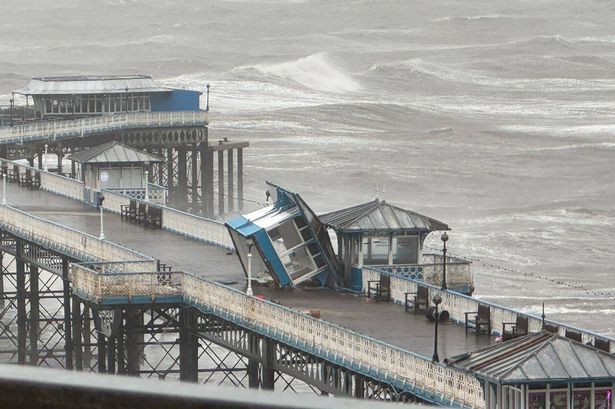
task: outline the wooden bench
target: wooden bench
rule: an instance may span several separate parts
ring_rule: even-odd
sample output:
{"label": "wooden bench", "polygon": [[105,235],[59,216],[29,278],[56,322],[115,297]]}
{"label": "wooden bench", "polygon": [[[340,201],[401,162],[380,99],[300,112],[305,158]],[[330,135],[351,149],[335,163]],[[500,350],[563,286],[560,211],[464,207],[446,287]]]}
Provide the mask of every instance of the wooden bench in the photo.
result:
{"label": "wooden bench", "polygon": [[610,341],[597,338],[596,338],[594,342],[594,347],[603,351],[610,353],[610,345],[611,347]]}
{"label": "wooden bench", "polygon": [[[503,341],[509,340],[520,336],[527,335],[529,330],[528,317],[525,317],[520,314],[518,314],[516,318],[516,322],[512,323],[512,322],[503,323],[502,332],[502,337]],[[509,326],[509,330],[507,332],[507,326]]]}
{"label": "wooden bench", "polygon": [[574,341],[582,342],[582,334],[579,332],[567,329],[565,332],[565,337],[571,339],[576,340]]}
{"label": "wooden bench", "polygon": [[548,332],[556,334],[559,332],[559,328],[557,325],[547,324],[543,324],[542,326],[542,330],[546,332]]}
{"label": "wooden bench", "polygon": [[468,312],[464,312],[465,318],[465,328],[466,336],[471,323],[474,328],[477,335],[486,327],[487,335],[491,334],[490,307],[490,306],[479,304],[477,311]]}
{"label": "wooden bench", "polygon": [[415,313],[417,313],[422,309],[419,307],[423,306],[426,310],[429,306],[429,293],[428,288],[424,286],[418,285],[416,292],[411,292],[405,293],[405,311],[407,312],[412,305]]}
{"label": "wooden bench", "polygon": [[146,217],[146,224],[151,227],[156,228],[162,228],[162,208],[155,206],[148,206],[148,211]]}
{"label": "wooden bench", "polygon": [[390,301],[390,276],[387,274],[381,274],[380,279],[378,280],[369,280],[367,294],[369,299],[372,295],[372,290],[374,293],[374,300],[379,301]]}
{"label": "wooden bench", "polygon": [[137,202],[134,200],[130,200],[130,201],[129,205],[121,205],[121,218],[128,218],[130,222],[136,220],[137,208]]}
{"label": "wooden bench", "polygon": [[19,180],[19,173],[17,170],[13,169],[8,169],[7,172],[7,181],[12,182],[18,182]]}
{"label": "wooden bench", "polygon": [[137,208],[135,220],[136,220],[138,224],[146,224],[147,216],[147,207],[146,203],[139,202]]}

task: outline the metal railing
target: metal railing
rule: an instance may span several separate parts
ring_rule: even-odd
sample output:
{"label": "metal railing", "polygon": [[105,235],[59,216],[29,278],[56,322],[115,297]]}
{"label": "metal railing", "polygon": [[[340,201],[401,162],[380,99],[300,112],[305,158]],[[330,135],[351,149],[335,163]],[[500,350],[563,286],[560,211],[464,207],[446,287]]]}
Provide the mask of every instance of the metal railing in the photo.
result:
{"label": "metal railing", "polygon": [[[395,302],[403,305],[405,301],[405,293],[415,293],[419,285],[427,287],[430,301],[437,294],[442,297],[441,309],[448,311],[452,320],[464,325],[465,317],[465,312],[477,311],[480,304],[490,306],[490,316],[492,333],[501,335],[502,324],[506,322],[516,322],[517,316],[528,317],[528,332],[537,332],[542,330],[543,321],[541,317],[526,313],[451,291],[442,291],[439,286],[429,284],[407,277],[390,274],[390,283],[391,298]],[[556,321],[545,319],[545,323],[557,327],[559,335],[565,336],[567,329],[581,334],[583,343],[595,345],[595,339],[600,339],[610,341],[610,352],[615,354],[615,339],[607,336]],[[378,281],[382,274],[389,274],[367,266],[363,266],[363,291],[367,290],[367,281],[372,280]]]}
{"label": "metal railing", "polygon": [[[414,279],[436,285],[440,285],[442,281],[443,267],[443,256],[436,254],[422,254],[422,264],[405,264],[383,265],[369,265],[369,267],[375,269],[399,276]],[[446,266],[447,272],[446,276],[447,285],[451,288],[471,288],[473,285],[473,279],[471,271],[471,262],[459,258],[447,256],[447,261]]]}
{"label": "metal railing", "polygon": [[80,260],[97,261],[135,260],[147,262],[144,271],[156,271],[156,261],[152,258],[129,248],[104,240],[60,224],[30,214],[8,206],[0,206],[0,226],[5,230],[20,237],[37,243],[43,246],[71,256]]}
{"label": "metal railing", "polygon": [[208,113],[204,111],[189,111],[187,112],[150,112],[130,113],[107,115],[81,119],[49,122],[49,121],[21,125],[13,127],[6,127],[0,128],[0,144],[19,143],[53,139],[54,140],[66,138],[83,137],[99,133],[127,129],[158,127],[191,126],[208,124]]}
{"label": "metal railing", "polygon": [[148,186],[147,193],[145,188],[106,188],[105,191],[109,191],[132,198],[140,200],[145,200],[147,194],[149,203],[166,205],[167,189],[159,185],[148,182]]}
{"label": "metal railing", "polygon": [[174,273],[167,278],[161,273],[143,273],[119,274],[99,273],[90,268],[73,264],[70,275],[73,287],[81,295],[93,301],[100,301],[118,296],[154,298],[181,294],[184,303],[226,319],[355,370],[392,383],[397,386],[410,391],[428,390],[430,395],[444,403],[480,408],[485,406],[482,388],[478,379],[472,375],[402,349],[342,327],[274,303],[247,295],[233,288],[187,273]]}

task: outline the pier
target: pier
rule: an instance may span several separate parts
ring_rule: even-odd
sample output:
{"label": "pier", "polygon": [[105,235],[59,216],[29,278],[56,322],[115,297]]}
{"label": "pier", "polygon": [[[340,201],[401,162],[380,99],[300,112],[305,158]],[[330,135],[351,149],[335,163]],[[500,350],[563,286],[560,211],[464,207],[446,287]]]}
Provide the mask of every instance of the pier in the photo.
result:
{"label": "pier", "polygon": [[[330,215],[322,218],[341,233],[337,256],[352,263],[340,268],[319,220],[297,194],[278,188],[273,204],[257,212],[260,218],[273,217],[279,224],[305,216],[309,222],[296,229],[303,241],[278,251],[264,233],[279,227],[247,214],[236,224],[211,217],[240,207],[240,175],[234,183],[232,165],[228,166],[226,201],[222,152],[227,151],[228,164],[233,163],[233,150],[237,150],[238,170],[245,143],[220,142],[216,145],[206,141],[206,112],[135,113],[66,120],[57,124],[47,122],[0,129],[0,165],[3,175],[3,202],[0,208],[1,362],[92,372],[230,385],[281,391],[310,391],[320,395],[403,402],[422,402],[459,408],[568,409],[587,401],[589,409],[611,409],[615,374],[615,339],[480,300],[448,288],[470,266],[445,255],[421,255],[421,236],[449,226],[413,215],[414,230],[388,226],[385,233],[373,227],[369,234],[388,234],[388,261],[393,261],[392,243],[408,241],[416,250],[414,265],[365,264],[359,240]],[[113,140],[163,158],[162,165],[142,164],[138,174],[161,177],[119,192],[62,170],[61,157]],[[254,285],[253,295],[246,294],[246,274],[251,274],[252,256],[265,264],[276,262],[278,256],[290,260],[277,268],[269,285]],[[217,151],[220,182],[217,208],[213,206],[212,155]],[[149,183],[157,181],[171,200],[150,201]],[[50,145],[59,158],[55,172],[43,167]],[[559,364],[540,366],[541,352],[553,350]],[[298,258],[292,253],[303,247],[310,257]],[[319,285],[300,286],[310,279]],[[29,166],[14,160],[28,158]],[[382,208],[380,201],[366,208]],[[418,231],[415,242],[407,234]],[[494,362],[507,365],[501,372]]]}

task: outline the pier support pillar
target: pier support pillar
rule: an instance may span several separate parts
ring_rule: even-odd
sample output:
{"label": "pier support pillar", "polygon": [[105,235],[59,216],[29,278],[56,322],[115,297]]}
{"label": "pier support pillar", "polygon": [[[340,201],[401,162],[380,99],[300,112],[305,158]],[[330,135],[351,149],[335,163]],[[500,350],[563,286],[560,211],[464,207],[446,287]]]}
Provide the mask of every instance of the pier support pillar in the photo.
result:
{"label": "pier support pillar", "polygon": [[225,212],[224,208],[225,206],[224,193],[225,189],[224,184],[224,161],[223,150],[219,150],[218,153],[218,214],[222,216]]}
{"label": "pier support pillar", "polygon": [[6,270],[4,264],[4,252],[0,250],[0,308],[4,308],[5,304],[5,297],[6,299],[4,288],[4,277]]}
{"label": "pier support pillar", "polygon": [[180,349],[180,380],[185,381],[194,382],[198,382],[198,349],[199,345],[198,338],[195,334],[197,330],[197,316],[196,311],[192,308],[184,308],[180,308],[179,315],[180,329],[179,333]]}
{"label": "pier support pillar", "polygon": [[140,358],[142,347],[142,342],[140,334],[143,326],[143,319],[142,312],[138,309],[130,309],[126,311],[126,327],[125,329],[126,339],[125,343],[126,347],[126,372],[128,375],[139,376],[140,370]]}
{"label": "pier support pillar", "polygon": [[244,196],[243,187],[243,148],[237,148],[237,187],[238,209],[241,212],[243,209],[243,200]]}
{"label": "pier support pillar", "polygon": [[166,185],[168,192],[168,201],[172,203],[175,199],[174,177],[173,150],[172,148],[167,148],[166,160],[167,174],[167,185]]}
{"label": "pier support pillar", "polygon": [[187,157],[186,152],[186,148],[181,147],[177,149],[177,164],[178,184],[176,197],[175,202],[180,205],[180,208],[185,208],[188,202],[187,177],[187,162],[186,164]]}
{"label": "pier support pillar", "polygon": [[72,321],[73,329],[72,327],[73,339],[74,355],[75,365],[75,369],[80,371],[83,370],[83,356],[82,333],[83,325],[81,311],[81,304],[80,299],[76,296],[72,296],[72,309],[73,317]]}
{"label": "pier support pillar", "polygon": [[[249,388],[259,388],[259,364],[257,360],[253,359],[249,359],[247,367]],[[248,333],[248,346],[250,354],[253,356],[258,354],[259,346],[259,338],[256,334],[252,333]]]}
{"label": "pier support pillar", "polygon": [[63,170],[62,163],[63,155],[61,143],[56,146],[57,154],[57,172],[58,174],[62,174]]}
{"label": "pier support pillar", "polygon": [[233,148],[228,149],[228,162],[227,167],[228,167],[227,171],[228,197],[228,211],[233,213],[234,207],[234,167]]}
{"label": "pier support pillar", "polygon": [[109,337],[106,342],[107,346],[107,372],[112,374],[116,373],[116,337]]}
{"label": "pier support pillar", "polygon": [[40,310],[39,278],[39,268],[33,265],[30,265],[30,295],[29,299],[30,305],[29,330],[30,346],[30,364],[34,366],[38,365],[38,346],[39,332]]}
{"label": "pier support pillar", "polygon": [[100,315],[96,309],[92,309],[92,316],[94,323],[95,327],[98,331],[97,332],[97,355],[98,359],[97,364],[97,369],[99,373],[107,373],[107,364],[106,360],[107,352],[106,354],[107,344],[105,338],[101,331],[101,320]]}
{"label": "pier support pillar", "polygon": [[25,364],[26,362],[27,329],[26,302],[25,273],[25,264],[23,258],[24,245],[22,240],[18,239],[16,241],[16,256],[15,260],[16,266],[16,276],[17,320],[18,331],[17,332],[17,340],[18,364]]}
{"label": "pier support pillar", "polygon": [[213,163],[214,159],[213,151],[206,146],[205,156],[206,160],[205,161],[206,173],[204,178],[205,190],[205,200],[207,212],[207,216],[214,216],[214,167]]}
{"label": "pier support pillar", "polygon": [[274,379],[275,381],[274,365],[276,356],[275,355],[275,344],[273,340],[267,338],[263,338],[262,353],[263,360],[261,368],[262,372],[261,374],[262,384],[262,388],[269,390],[274,390]]}
{"label": "pier support pillar", "polygon": [[198,165],[199,151],[195,144],[191,151],[191,200],[193,212],[196,212],[197,205],[199,202],[199,194],[198,190],[199,180],[199,167]]}
{"label": "pier support pillar", "polygon": [[354,397],[357,398],[361,398],[361,399],[365,398],[365,380],[363,376],[356,374],[354,376],[355,385],[354,392]]}
{"label": "pier support pillar", "polygon": [[73,345],[72,334],[71,311],[71,298],[69,277],[69,263],[68,259],[64,258],[62,260],[62,271],[63,293],[64,324],[65,338],[66,369],[73,369]]}
{"label": "pier support pillar", "polygon": [[43,169],[43,153],[41,152],[39,152],[37,156],[37,165],[38,169]]}

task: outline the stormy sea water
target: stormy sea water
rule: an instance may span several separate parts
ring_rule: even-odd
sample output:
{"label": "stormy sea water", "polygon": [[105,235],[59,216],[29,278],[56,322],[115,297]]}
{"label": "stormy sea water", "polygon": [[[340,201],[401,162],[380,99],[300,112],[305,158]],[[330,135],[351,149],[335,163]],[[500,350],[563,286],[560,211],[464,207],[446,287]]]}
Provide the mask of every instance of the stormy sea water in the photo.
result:
{"label": "stormy sea water", "polygon": [[[512,0],[476,1],[339,0],[199,1],[57,0],[53,2],[0,0],[0,104],[7,104],[9,92],[22,86],[31,76],[75,74],[149,73],[166,85],[204,90],[211,83],[210,137],[248,140],[252,147],[246,152],[247,198],[262,202],[267,179],[300,193],[318,213],[372,200],[375,196],[446,222],[451,226],[450,254],[472,259],[477,297],[540,314],[543,301],[547,317],[615,336],[615,28],[615,4],[607,1]],[[439,237],[432,237],[428,245],[440,249]]]}

